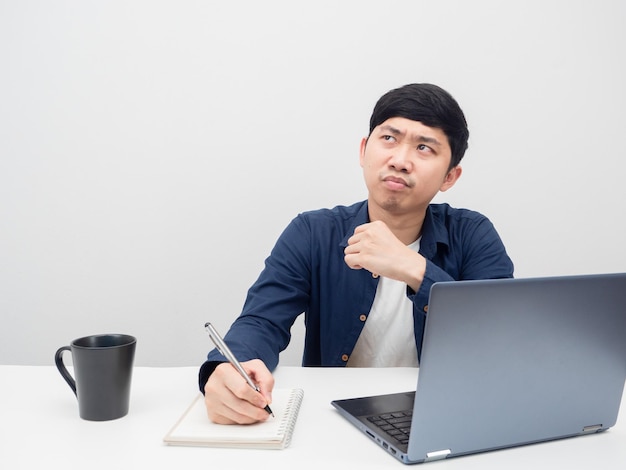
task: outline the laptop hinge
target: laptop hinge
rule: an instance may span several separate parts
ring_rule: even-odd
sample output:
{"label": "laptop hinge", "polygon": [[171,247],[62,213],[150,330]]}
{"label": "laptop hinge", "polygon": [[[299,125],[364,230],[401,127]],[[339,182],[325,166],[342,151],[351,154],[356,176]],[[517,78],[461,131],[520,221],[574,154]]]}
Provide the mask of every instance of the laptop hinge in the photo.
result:
{"label": "laptop hinge", "polygon": [[443,450],[432,452],[427,453],[424,462],[428,462],[438,460],[444,459],[451,453],[451,449],[447,449]]}
{"label": "laptop hinge", "polygon": [[595,425],[585,426],[582,431],[584,433],[593,433],[602,430],[602,424],[599,424]]}

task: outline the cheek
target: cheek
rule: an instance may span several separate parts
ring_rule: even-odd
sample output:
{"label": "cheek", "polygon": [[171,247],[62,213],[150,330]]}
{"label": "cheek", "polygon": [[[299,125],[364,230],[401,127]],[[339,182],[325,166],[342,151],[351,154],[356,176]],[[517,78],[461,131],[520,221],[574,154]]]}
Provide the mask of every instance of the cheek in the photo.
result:
{"label": "cheek", "polygon": [[378,175],[371,165],[365,164],[362,167],[362,171],[364,180],[366,184],[370,189],[378,179]]}
{"label": "cheek", "polygon": [[365,162],[361,165],[362,167],[363,173],[366,179],[372,179],[376,177],[377,173],[377,172],[374,166],[369,162]]}

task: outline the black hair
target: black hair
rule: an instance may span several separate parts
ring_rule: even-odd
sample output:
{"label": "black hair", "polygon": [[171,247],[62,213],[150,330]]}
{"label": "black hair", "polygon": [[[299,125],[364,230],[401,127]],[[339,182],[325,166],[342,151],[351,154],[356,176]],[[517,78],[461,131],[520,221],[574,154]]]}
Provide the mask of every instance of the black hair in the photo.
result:
{"label": "black hair", "polygon": [[383,95],[376,103],[370,119],[370,133],[379,125],[392,117],[401,117],[420,122],[426,126],[441,129],[447,137],[451,150],[451,158],[450,169],[459,164],[468,146],[469,132],[464,114],[456,100],[446,91],[436,85],[425,83],[409,84],[392,90]]}

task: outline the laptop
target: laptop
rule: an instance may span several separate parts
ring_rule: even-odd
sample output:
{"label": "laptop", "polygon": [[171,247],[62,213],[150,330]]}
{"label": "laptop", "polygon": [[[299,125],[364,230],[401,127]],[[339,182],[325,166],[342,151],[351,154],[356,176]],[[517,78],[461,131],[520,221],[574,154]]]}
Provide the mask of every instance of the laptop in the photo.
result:
{"label": "laptop", "polygon": [[626,273],[517,279],[484,280],[437,283],[432,286],[416,390],[389,395],[334,400],[332,404],[338,412],[381,447],[405,464],[418,463],[605,431],[616,423],[626,377]]}

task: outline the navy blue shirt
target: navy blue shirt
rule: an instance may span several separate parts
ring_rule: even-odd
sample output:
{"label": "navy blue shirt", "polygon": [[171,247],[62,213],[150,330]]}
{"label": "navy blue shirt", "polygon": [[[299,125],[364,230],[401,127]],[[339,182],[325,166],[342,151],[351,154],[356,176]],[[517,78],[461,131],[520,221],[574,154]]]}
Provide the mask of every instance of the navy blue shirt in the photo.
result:
{"label": "navy blue shirt", "polygon": [[[242,312],[225,336],[225,340],[240,362],[260,358],[271,371],[277,366],[280,352],[289,345],[291,325],[304,312],[306,329],[302,365],[307,366],[345,366],[361,332],[375,296],[378,280],[365,269],[353,270],[344,263],[344,249],[357,226],[369,222],[367,200],[348,207],[342,206],[302,213],[292,220],[278,239],[258,279],[249,290]],[[407,295],[413,304],[415,339],[419,358],[430,290],[434,282],[494,278],[508,278],[513,276],[513,265],[498,234],[492,224],[485,216],[473,211],[452,208],[446,204],[430,204],[422,228],[420,252],[427,260],[425,277],[417,293],[407,286]],[[208,362],[226,360],[214,349],[208,356]],[[203,389],[202,376],[199,383]]]}

